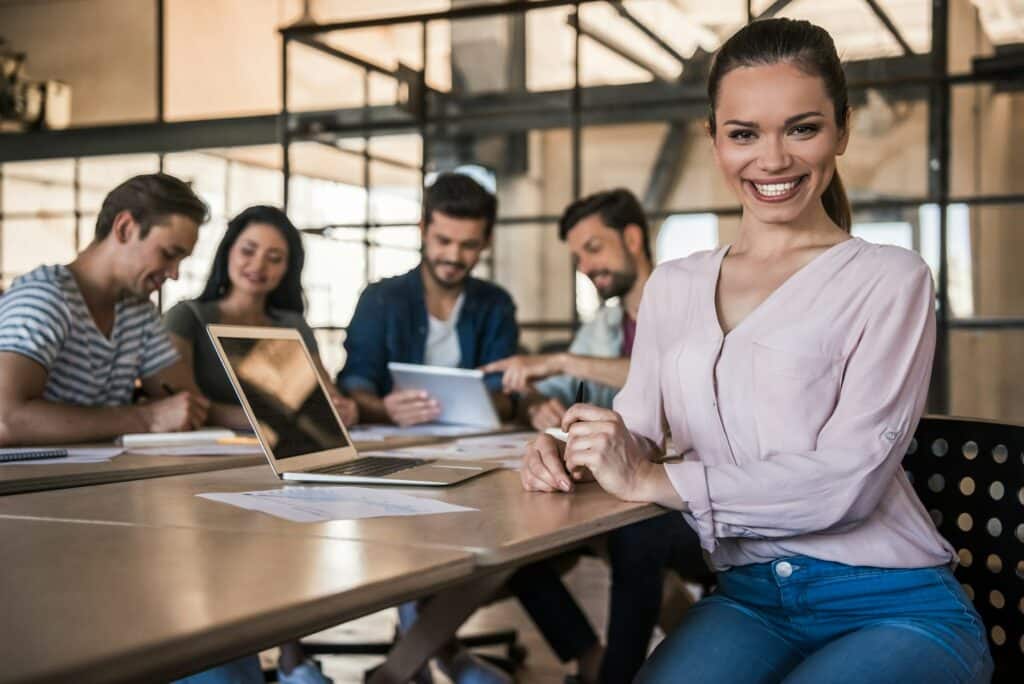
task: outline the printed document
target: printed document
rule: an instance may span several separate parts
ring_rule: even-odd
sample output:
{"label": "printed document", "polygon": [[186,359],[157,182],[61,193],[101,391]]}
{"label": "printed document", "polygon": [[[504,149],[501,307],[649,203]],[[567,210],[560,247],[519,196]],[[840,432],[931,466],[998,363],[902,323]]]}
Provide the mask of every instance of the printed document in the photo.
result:
{"label": "printed document", "polygon": [[351,520],[378,517],[425,515],[478,510],[439,501],[375,488],[325,485],[309,486],[295,486],[290,485],[275,489],[232,493],[206,493],[196,495],[202,498],[268,514],[295,522],[318,522],[332,520]]}

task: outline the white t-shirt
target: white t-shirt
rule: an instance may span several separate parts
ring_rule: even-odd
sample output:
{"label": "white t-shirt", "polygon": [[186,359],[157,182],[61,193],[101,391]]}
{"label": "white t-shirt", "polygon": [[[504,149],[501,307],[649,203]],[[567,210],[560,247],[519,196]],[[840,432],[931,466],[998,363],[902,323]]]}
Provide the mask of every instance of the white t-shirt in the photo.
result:
{"label": "white t-shirt", "polygon": [[431,365],[455,368],[461,363],[461,352],[456,327],[464,300],[466,294],[462,293],[458,298],[447,320],[439,320],[428,313],[428,334],[424,354],[424,364]]}

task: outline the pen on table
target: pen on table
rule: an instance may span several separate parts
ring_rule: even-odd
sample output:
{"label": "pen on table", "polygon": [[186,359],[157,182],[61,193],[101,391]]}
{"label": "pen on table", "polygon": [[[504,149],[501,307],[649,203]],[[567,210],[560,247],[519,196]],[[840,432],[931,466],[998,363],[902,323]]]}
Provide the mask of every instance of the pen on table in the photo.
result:
{"label": "pen on table", "polygon": [[[587,398],[586,393],[586,385],[585,381],[581,379],[578,383],[575,398],[574,404],[585,403]],[[567,442],[569,437],[568,433],[558,428],[548,428],[544,432],[563,442]]]}

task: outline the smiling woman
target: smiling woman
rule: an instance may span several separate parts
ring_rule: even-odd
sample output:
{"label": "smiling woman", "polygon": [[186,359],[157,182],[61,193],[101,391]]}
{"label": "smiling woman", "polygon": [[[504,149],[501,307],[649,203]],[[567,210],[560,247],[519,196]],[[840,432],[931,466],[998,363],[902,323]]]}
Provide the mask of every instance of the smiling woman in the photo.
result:
{"label": "smiling woman", "polygon": [[[835,168],[849,138],[846,82],[830,35],[809,22],[777,19],[753,22],[728,40],[716,56],[708,87],[712,108],[708,128],[717,165],[744,207],[735,243],[660,265],[650,277],[641,302],[629,375],[611,410],[580,404],[567,409],[561,423],[570,436],[563,447],[541,434],[524,457],[524,486],[531,490],[589,473],[606,490],[626,500],[652,502],[683,511],[718,573],[718,590],[689,610],[679,628],[662,643],[636,679],[640,682],[761,682],[880,681],[987,682],[993,668],[980,619],[949,569],[954,550],[935,528],[899,466],[924,407],[935,344],[934,294],[928,265],[911,251],[850,238],[850,210]],[[683,462],[661,463],[668,436]]]}

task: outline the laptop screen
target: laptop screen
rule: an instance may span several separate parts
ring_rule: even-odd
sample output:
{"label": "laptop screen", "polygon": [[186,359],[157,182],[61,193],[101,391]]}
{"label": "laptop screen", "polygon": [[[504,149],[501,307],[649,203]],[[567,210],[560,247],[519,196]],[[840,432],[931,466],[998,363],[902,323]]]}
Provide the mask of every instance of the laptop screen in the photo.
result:
{"label": "laptop screen", "polygon": [[318,382],[317,372],[300,341],[296,339],[255,339],[219,335],[219,341],[259,425],[259,430],[277,460],[349,446],[349,442],[332,410],[329,397]]}

